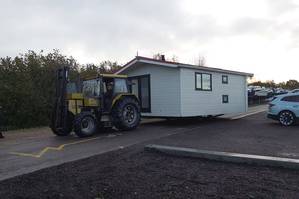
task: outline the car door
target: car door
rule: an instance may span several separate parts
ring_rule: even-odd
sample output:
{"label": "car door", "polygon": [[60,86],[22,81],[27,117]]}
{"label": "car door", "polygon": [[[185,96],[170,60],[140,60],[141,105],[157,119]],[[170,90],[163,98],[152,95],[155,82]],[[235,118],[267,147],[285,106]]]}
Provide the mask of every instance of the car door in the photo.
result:
{"label": "car door", "polygon": [[299,118],[299,95],[295,95],[294,97],[294,101],[292,107],[293,105],[293,110],[297,118],[298,116]]}

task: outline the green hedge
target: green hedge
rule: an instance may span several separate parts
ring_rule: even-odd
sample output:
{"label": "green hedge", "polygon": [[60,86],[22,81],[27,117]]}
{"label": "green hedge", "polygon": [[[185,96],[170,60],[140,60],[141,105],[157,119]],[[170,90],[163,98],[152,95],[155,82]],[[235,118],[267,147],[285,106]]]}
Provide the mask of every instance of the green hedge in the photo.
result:
{"label": "green hedge", "polygon": [[57,49],[52,52],[45,55],[43,52],[38,53],[31,51],[25,54],[12,58],[10,57],[0,58],[0,106],[2,107],[6,125],[10,128],[24,128],[48,125],[50,120],[55,93],[55,83],[56,71],[59,67],[64,66],[70,67],[70,78],[75,79],[79,73],[83,73],[84,75],[93,74],[99,72],[110,72],[120,67],[115,62],[105,61],[98,67],[94,65],[79,66],[79,65],[74,58],[61,55]]}
{"label": "green hedge", "polygon": [[49,123],[49,115],[50,115],[53,103],[55,90],[55,77],[57,68],[64,66],[68,66],[71,68],[72,74],[78,73],[78,65],[73,58],[64,56],[57,51],[44,55],[41,53],[38,54],[30,50],[28,53],[12,58],[8,57],[0,59],[0,105],[2,107],[6,125],[13,128],[22,128],[46,125]]}

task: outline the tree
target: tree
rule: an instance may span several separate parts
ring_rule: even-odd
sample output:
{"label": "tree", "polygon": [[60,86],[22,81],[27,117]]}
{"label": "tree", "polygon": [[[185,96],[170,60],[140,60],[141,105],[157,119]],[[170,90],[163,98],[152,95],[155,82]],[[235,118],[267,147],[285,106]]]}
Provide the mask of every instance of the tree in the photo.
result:
{"label": "tree", "polygon": [[287,89],[293,90],[294,89],[299,88],[299,82],[296,80],[288,80],[285,85]]}
{"label": "tree", "polygon": [[122,66],[117,63],[116,61],[111,61],[107,60],[100,63],[100,72],[103,73],[113,73],[120,69]]}
{"label": "tree", "polygon": [[269,88],[281,88],[285,89],[290,90],[294,89],[299,88],[299,82],[296,80],[289,80],[286,82],[275,83],[274,80],[272,80],[268,81],[270,80],[263,82],[259,81],[248,84],[254,86],[259,86]]}
{"label": "tree", "polygon": [[179,60],[178,56],[174,55],[173,55],[170,61],[175,62],[179,62]]}
{"label": "tree", "polygon": [[70,79],[74,78],[78,73],[78,65],[74,59],[60,54],[58,50],[54,50],[54,51],[44,56],[43,52],[37,53],[33,51],[29,51],[14,58],[9,57],[1,58],[0,61],[0,106],[2,106],[5,114],[6,120],[9,126],[15,128],[24,128],[32,126],[39,126],[48,124],[55,94],[55,85],[56,71],[59,67],[64,66],[70,67]]}
{"label": "tree", "polygon": [[248,85],[256,86],[259,86],[269,88],[276,88],[277,86],[274,81],[275,80],[268,80],[264,82],[259,81],[255,82],[254,82]]}
{"label": "tree", "polygon": [[38,53],[33,51],[29,51],[14,58],[8,57],[0,58],[0,106],[2,106],[5,113],[6,120],[9,128],[23,128],[37,126],[48,125],[55,98],[55,82],[57,69],[63,66],[66,66],[70,68],[69,77],[71,81],[77,80],[79,73],[83,76],[92,76],[101,73],[112,73],[122,67],[117,62],[109,61],[104,61],[99,64],[100,65],[88,64],[81,66],[77,62],[73,57],[62,55],[58,50],[54,50],[46,55],[42,51]]}
{"label": "tree", "polygon": [[164,55],[160,53],[157,53],[153,55],[153,59],[160,60],[162,60],[162,56],[164,56]]}

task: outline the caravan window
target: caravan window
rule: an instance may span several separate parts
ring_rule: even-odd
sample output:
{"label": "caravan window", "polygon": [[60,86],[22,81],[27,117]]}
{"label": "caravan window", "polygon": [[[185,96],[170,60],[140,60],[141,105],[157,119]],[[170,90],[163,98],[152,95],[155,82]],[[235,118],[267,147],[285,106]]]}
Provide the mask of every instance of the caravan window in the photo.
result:
{"label": "caravan window", "polygon": [[195,73],[195,89],[197,90],[208,91],[212,91],[212,76],[211,74],[203,73]]}
{"label": "caravan window", "polygon": [[229,99],[228,95],[222,95],[222,103],[229,103]]}
{"label": "caravan window", "polygon": [[222,75],[222,83],[224,84],[228,84],[228,76],[226,75]]}

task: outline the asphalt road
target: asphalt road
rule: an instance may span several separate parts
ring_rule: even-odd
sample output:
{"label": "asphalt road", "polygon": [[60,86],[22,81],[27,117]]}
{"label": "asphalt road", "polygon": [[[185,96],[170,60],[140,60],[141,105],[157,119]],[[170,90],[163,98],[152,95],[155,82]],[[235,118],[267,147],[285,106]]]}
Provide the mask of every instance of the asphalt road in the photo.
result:
{"label": "asphalt road", "polygon": [[149,142],[151,144],[167,145],[171,146],[180,147],[193,148],[203,150],[207,150],[225,152],[269,156],[291,158],[299,159],[299,124],[289,127],[281,126],[278,122],[266,118],[266,112],[255,114],[238,120],[228,121],[217,120],[212,123],[214,124],[203,125],[198,129],[194,129],[193,131],[170,136],[157,140]]}
{"label": "asphalt road", "polygon": [[[222,119],[206,121],[196,120],[180,120],[156,122],[142,124],[137,130],[126,132],[113,131],[95,136],[90,138],[80,139],[73,135],[66,137],[58,137],[53,135],[49,128],[42,128],[30,129],[6,134],[6,138],[0,140],[0,180],[35,171],[41,169],[64,163],[123,148],[136,144],[146,142],[156,143],[179,144],[182,142],[188,143],[187,140],[191,138],[195,140],[193,144],[189,142],[190,146],[194,146],[194,143],[203,143],[197,141],[200,139],[207,143],[213,143],[214,135],[224,135],[218,130],[224,128],[219,126],[228,126],[228,129],[239,129],[238,120],[232,121],[222,118]],[[253,107],[249,112],[254,113],[259,112],[266,107]],[[197,135],[199,131],[201,133],[199,138],[194,139],[192,135]],[[238,131],[233,131],[235,137]],[[175,135],[183,135],[180,137],[175,137]],[[242,119],[239,119],[243,125]]]}
{"label": "asphalt road", "polygon": [[5,139],[0,140],[0,180],[27,173],[51,166],[58,165],[63,163],[80,159],[114,150],[120,149],[139,143],[167,136],[185,132],[195,128],[199,128],[200,122],[189,124],[184,126],[174,125],[164,122],[156,122],[154,123],[142,124],[140,127],[133,131],[121,132],[113,130],[107,133],[101,134],[94,137],[83,139],[78,138],[74,135],[66,137],[58,137],[52,134],[49,128],[42,128],[32,129],[28,132],[23,132],[7,134]]}

